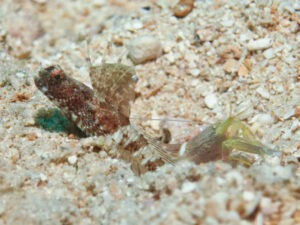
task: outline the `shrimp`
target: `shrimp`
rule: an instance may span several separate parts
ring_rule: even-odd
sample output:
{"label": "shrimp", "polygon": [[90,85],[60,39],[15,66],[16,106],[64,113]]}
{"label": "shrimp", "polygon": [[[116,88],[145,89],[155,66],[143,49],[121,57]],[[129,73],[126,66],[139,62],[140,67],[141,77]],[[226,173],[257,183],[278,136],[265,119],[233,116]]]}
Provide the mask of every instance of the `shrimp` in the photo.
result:
{"label": "shrimp", "polygon": [[257,140],[254,135],[245,123],[233,116],[231,116],[224,121],[214,124],[208,127],[199,134],[195,136],[188,141],[181,144],[165,144],[161,156],[167,161],[171,161],[175,162],[184,159],[190,160],[198,164],[201,163],[205,163],[211,161],[221,160],[228,161],[237,161],[249,166],[253,163],[249,158],[244,155],[235,153],[244,153],[256,154],[262,157],[267,155],[280,156],[280,152],[272,149],[266,146]]}

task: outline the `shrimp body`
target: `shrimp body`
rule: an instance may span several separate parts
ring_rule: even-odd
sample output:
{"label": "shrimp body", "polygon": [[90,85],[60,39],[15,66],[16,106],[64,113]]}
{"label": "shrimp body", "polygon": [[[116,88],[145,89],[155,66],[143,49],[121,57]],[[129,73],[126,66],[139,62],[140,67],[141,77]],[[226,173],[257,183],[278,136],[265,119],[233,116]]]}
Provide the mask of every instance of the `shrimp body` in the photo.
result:
{"label": "shrimp body", "polygon": [[280,153],[264,145],[257,140],[249,128],[241,121],[232,116],[222,122],[217,123],[208,127],[199,134],[183,144],[171,145],[165,148],[165,155],[169,154],[169,156],[174,161],[185,159],[188,159],[197,163],[204,163],[217,160],[226,160],[224,161],[232,160],[239,161],[247,165],[251,165],[252,163],[250,159],[239,154],[231,154],[236,152],[255,154],[262,156],[269,155],[280,155]]}

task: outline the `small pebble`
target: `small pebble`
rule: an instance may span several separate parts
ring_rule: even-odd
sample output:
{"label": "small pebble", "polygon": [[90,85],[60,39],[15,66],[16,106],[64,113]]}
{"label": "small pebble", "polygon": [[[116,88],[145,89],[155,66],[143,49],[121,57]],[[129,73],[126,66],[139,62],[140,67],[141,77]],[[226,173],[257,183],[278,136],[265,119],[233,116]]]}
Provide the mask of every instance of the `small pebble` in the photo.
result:
{"label": "small pebble", "polygon": [[259,225],[264,225],[264,218],[262,214],[263,213],[257,213],[257,216],[256,214],[254,224]]}
{"label": "small pebble", "polygon": [[74,165],[77,161],[77,156],[75,155],[68,157],[68,162],[72,165]]}
{"label": "small pebble", "polygon": [[247,48],[249,51],[253,51],[266,49],[271,47],[272,45],[272,40],[268,38],[263,38],[261,39],[248,41],[250,42],[247,44]]}
{"label": "small pebble", "polygon": [[176,16],[178,18],[183,18],[189,14],[193,9],[195,0],[180,0],[177,5],[173,8],[173,12],[174,16]]}
{"label": "small pebble", "polygon": [[298,32],[299,28],[299,26],[297,22],[296,21],[292,21],[290,26],[289,29],[291,33],[295,33]]}
{"label": "small pebble", "polygon": [[260,114],[256,114],[253,118],[253,119],[250,120],[249,123],[256,123],[254,122],[261,124],[269,125],[273,123],[274,123],[274,119],[270,114],[264,113],[258,113]]}
{"label": "small pebble", "polygon": [[217,105],[218,101],[218,100],[215,94],[211,93],[211,94],[206,95],[204,100],[207,107],[211,109],[215,107]]}
{"label": "small pebble", "polygon": [[271,48],[266,50],[265,50],[263,54],[266,59],[271,59],[275,57],[275,54],[273,49]]}
{"label": "small pebble", "polygon": [[182,191],[183,193],[187,193],[192,191],[196,189],[197,186],[196,183],[190,182],[184,182],[182,186]]}
{"label": "small pebble", "polygon": [[233,59],[228,59],[223,66],[223,68],[225,71],[225,72],[229,73],[236,72],[238,68],[238,61]]}
{"label": "small pebble", "polygon": [[93,0],[92,3],[94,6],[99,7],[100,7],[106,4],[107,3],[106,0]]}
{"label": "small pebble", "polygon": [[196,77],[198,77],[200,75],[201,71],[199,69],[195,68],[194,69],[190,69],[189,73],[193,76]]}
{"label": "small pebble", "polygon": [[40,180],[44,182],[47,181],[48,178],[47,177],[45,174],[41,173],[40,176]]}
{"label": "small pebble", "polygon": [[17,72],[16,75],[18,78],[23,78],[27,75],[21,72]]}
{"label": "small pebble", "polygon": [[160,42],[157,37],[151,36],[140,36],[130,41],[128,49],[129,53],[128,54],[131,59],[135,64],[139,64],[144,63],[148,61],[153,60],[159,57],[162,53],[162,47]]}
{"label": "small pebble", "polygon": [[261,211],[264,215],[268,216],[266,215],[271,215],[276,213],[277,211],[277,207],[275,207],[275,204],[273,204],[271,199],[267,197],[262,197],[260,204]]}
{"label": "small pebble", "polygon": [[222,26],[229,27],[231,27],[233,24],[234,26],[235,20],[231,19],[226,19],[221,22]]}
{"label": "small pebble", "polygon": [[203,43],[203,42],[215,40],[213,39],[216,38],[216,32],[213,28],[209,27],[210,28],[200,29],[195,31],[195,33],[197,37],[199,43]]}
{"label": "small pebble", "polygon": [[243,199],[250,202],[254,200],[255,198],[255,194],[252,192],[248,191],[244,191],[243,194]]}
{"label": "small pebble", "polygon": [[236,186],[242,186],[243,182],[243,178],[240,172],[234,170],[229,172],[225,175],[226,181],[227,183],[233,187]]}
{"label": "small pebble", "polygon": [[241,42],[245,42],[245,41],[249,40],[249,35],[248,35],[244,33],[242,33],[239,38]]}
{"label": "small pebble", "polygon": [[161,121],[157,118],[160,118],[159,113],[158,115],[157,111],[153,110],[151,113],[151,118],[155,119],[153,120],[149,120],[148,124],[149,124],[152,129],[156,130],[160,130],[160,125]]}
{"label": "small pebble", "polygon": [[120,200],[124,199],[125,196],[124,195],[121,188],[120,189],[120,185],[116,182],[112,182],[109,186],[109,190],[112,197],[116,200]]}
{"label": "small pebble", "polygon": [[270,93],[268,92],[269,91],[264,88],[264,87],[261,87],[257,88],[256,92],[262,97],[266,99],[269,99],[270,97]]}
{"label": "small pebble", "polygon": [[249,191],[244,191],[242,196],[245,202],[244,207],[244,211],[241,216],[248,217],[252,215],[253,215],[259,206],[260,201],[261,197],[262,196],[258,193],[254,193]]}
{"label": "small pebble", "polygon": [[295,108],[293,108],[285,107],[284,114],[283,112],[282,119],[285,120],[289,119],[295,115],[296,115],[296,111]]}
{"label": "small pebble", "polygon": [[168,60],[170,64],[173,64],[175,61],[175,57],[173,53],[168,53],[170,54],[165,55],[166,59]]}
{"label": "small pebble", "polygon": [[228,205],[229,194],[224,191],[225,192],[222,192],[220,191],[213,195],[207,200],[205,208],[207,217],[208,216],[217,217],[219,217],[221,212],[222,214],[225,210],[226,212],[227,203]]}
{"label": "small pebble", "polygon": [[1,216],[5,213],[6,209],[6,205],[8,204],[5,204],[5,201],[2,201],[0,205],[0,214]]}
{"label": "small pebble", "polygon": [[247,76],[249,74],[249,70],[248,69],[245,65],[241,65],[238,71],[238,75],[241,76]]}
{"label": "small pebble", "polygon": [[133,20],[135,21],[131,21],[130,23],[125,24],[125,29],[131,31],[133,31],[143,28],[143,24],[142,22],[138,20]]}

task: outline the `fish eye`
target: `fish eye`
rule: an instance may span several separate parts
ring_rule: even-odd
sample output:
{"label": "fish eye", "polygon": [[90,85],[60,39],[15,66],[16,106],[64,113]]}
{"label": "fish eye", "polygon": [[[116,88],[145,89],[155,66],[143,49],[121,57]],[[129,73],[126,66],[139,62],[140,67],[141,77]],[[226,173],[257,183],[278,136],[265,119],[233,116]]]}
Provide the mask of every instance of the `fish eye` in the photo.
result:
{"label": "fish eye", "polygon": [[55,79],[56,80],[61,80],[63,77],[62,73],[64,72],[60,69],[56,69],[58,68],[54,69],[50,74],[50,77]]}

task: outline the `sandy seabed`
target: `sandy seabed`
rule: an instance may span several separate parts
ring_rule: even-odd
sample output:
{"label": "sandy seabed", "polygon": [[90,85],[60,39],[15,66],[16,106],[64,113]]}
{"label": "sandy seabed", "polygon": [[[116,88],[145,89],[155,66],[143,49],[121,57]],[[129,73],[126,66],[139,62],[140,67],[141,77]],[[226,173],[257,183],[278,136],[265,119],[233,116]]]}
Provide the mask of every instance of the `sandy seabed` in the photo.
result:
{"label": "sandy seabed", "polygon": [[[195,1],[191,11],[174,15],[177,2],[169,0],[149,1],[100,0],[88,1],[51,1],[43,0],[21,1],[0,0],[0,182],[0,224],[246,224],[300,224],[300,76],[300,4],[295,1],[224,1]],[[271,147],[282,151],[283,157],[260,161],[248,168],[241,165],[235,167],[225,162],[219,161],[196,165],[191,162],[181,162],[176,165],[164,165],[156,171],[137,176],[132,172],[128,163],[110,156],[89,144],[90,138],[80,138],[64,133],[50,132],[38,127],[34,119],[38,109],[55,107],[34,85],[33,79],[41,67],[53,64],[60,64],[69,75],[89,85],[89,57],[93,64],[122,61],[125,65],[134,65],[139,79],[136,90],[139,96],[135,102],[132,110],[133,118],[174,118],[185,119],[204,126],[226,118],[230,115],[229,104],[234,112],[243,112],[241,118],[262,142]],[[137,124],[156,133],[159,127],[156,120],[134,120]],[[134,55],[135,43],[143,41],[144,36],[152,36],[146,46],[155,46],[150,50],[141,45],[141,54]],[[175,127],[179,136],[184,125]],[[180,1],[183,5],[193,1]]]}

